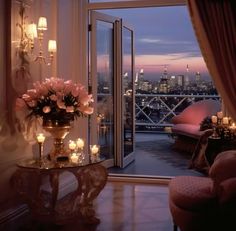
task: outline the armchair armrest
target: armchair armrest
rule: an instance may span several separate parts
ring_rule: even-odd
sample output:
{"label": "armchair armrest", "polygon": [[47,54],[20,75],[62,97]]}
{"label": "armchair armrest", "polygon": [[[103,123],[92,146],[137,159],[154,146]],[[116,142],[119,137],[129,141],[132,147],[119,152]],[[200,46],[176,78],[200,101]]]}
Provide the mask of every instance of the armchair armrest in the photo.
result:
{"label": "armchair armrest", "polygon": [[217,194],[218,194],[219,201],[220,205],[224,207],[228,206],[233,207],[235,208],[236,204],[236,178],[231,178],[221,182],[221,184],[219,186]]}

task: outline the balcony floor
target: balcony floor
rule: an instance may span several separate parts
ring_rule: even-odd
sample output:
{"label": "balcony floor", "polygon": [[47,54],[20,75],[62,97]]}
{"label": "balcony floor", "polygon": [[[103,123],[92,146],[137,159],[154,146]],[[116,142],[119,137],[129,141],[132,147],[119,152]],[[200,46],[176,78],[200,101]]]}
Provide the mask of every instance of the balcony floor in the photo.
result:
{"label": "balcony floor", "polygon": [[172,147],[174,140],[171,136],[166,134],[150,133],[136,133],[135,138],[136,141],[135,146],[135,160],[123,169],[117,167],[113,167],[108,169],[109,173],[120,174],[152,176],[160,176],[171,177],[179,175],[194,175],[199,176],[203,174],[188,168],[189,162],[192,156],[186,153],[181,153],[173,149]]}

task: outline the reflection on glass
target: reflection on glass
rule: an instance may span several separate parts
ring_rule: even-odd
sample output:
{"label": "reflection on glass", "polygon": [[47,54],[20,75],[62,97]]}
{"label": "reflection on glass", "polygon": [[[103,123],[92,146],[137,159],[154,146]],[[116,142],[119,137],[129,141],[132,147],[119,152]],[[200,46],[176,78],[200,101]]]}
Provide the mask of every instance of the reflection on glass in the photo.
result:
{"label": "reflection on glass", "polygon": [[113,102],[114,98],[113,93],[113,83],[114,79],[113,68],[113,24],[99,21],[97,23],[97,77],[97,112],[98,140],[100,147],[100,151],[101,155],[107,159],[113,158],[114,154],[114,141],[113,137],[114,123],[114,113]]}
{"label": "reflection on glass", "polygon": [[126,156],[132,152],[133,152],[133,145],[134,139],[133,141],[134,136],[133,131],[133,99],[133,81],[132,64],[133,66],[132,59],[132,36],[131,31],[124,27],[123,32],[123,38],[122,36],[123,42],[123,72],[124,70],[123,77],[123,93],[124,97],[123,102],[124,102],[123,109],[124,115],[123,113],[124,135],[124,156]]}

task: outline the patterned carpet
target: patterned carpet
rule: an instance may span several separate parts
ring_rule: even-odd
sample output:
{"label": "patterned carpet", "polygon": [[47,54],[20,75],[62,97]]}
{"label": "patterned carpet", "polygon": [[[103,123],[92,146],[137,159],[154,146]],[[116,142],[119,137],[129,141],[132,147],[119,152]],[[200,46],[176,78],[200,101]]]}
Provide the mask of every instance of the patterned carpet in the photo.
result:
{"label": "patterned carpet", "polygon": [[113,167],[108,169],[109,173],[118,174],[142,175],[161,176],[166,176],[189,175],[203,175],[193,169],[189,169],[190,159],[191,161],[191,155],[182,151],[180,152],[173,149],[174,139],[166,135],[154,135],[149,138],[144,136],[139,138],[136,142],[135,151],[135,160],[123,169],[117,167]]}
{"label": "patterned carpet", "polygon": [[168,139],[164,139],[153,141],[136,142],[136,150],[144,151],[149,153],[149,155],[155,158],[160,161],[167,163],[172,166],[180,169],[184,169],[184,171],[187,167],[188,169],[189,161],[191,158],[190,154],[185,152],[180,152],[176,150],[173,149],[174,140],[170,138]]}

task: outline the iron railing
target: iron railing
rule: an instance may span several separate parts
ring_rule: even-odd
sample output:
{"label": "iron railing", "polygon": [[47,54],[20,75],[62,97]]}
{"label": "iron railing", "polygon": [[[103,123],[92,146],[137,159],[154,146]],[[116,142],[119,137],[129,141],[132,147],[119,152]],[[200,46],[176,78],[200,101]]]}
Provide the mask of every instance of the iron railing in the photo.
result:
{"label": "iron railing", "polygon": [[194,102],[205,99],[209,99],[220,100],[220,96],[216,95],[177,95],[155,94],[136,94],[135,97],[136,102],[135,103],[135,121],[137,131],[142,127],[142,130],[160,127],[165,127],[172,126],[171,121],[172,117],[178,114],[182,111],[188,106]]}

